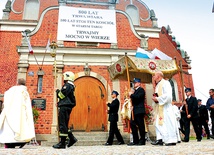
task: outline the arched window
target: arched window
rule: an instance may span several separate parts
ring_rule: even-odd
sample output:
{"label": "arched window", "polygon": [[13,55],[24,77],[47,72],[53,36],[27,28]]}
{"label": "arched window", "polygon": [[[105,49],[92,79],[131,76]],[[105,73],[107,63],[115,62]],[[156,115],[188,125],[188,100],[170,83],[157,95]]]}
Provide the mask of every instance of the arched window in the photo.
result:
{"label": "arched window", "polygon": [[42,93],[43,81],[43,75],[38,75],[38,87],[37,91],[38,93]]}
{"label": "arched window", "polygon": [[23,18],[23,20],[38,20],[39,14],[40,3],[39,0],[26,0],[25,3]]}
{"label": "arched window", "polygon": [[135,25],[139,25],[140,21],[139,23],[139,12],[137,7],[131,4],[127,6],[126,8],[126,12],[131,18],[134,26]]}
{"label": "arched window", "polygon": [[[177,86],[175,89],[175,83],[173,82],[176,82],[172,79],[169,79],[170,85],[171,83],[172,91],[172,100],[177,101],[176,94]],[[177,84],[176,83],[176,85],[177,85]]]}
{"label": "arched window", "polygon": [[42,93],[43,84],[43,80],[44,72],[43,70],[39,70],[37,73],[38,77],[37,91],[38,93]]}

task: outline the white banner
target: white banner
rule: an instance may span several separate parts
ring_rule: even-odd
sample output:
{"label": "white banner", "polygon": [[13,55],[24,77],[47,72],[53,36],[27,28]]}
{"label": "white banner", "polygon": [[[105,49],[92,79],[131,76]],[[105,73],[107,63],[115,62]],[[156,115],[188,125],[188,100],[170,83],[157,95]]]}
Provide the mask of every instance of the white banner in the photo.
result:
{"label": "white banner", "polygon": [[65,6],[60,6],[59,9],[58,30],[57,36],[57,40],[70,41],[92,42],[118,43],[117,42],[116,27],[116,17],[115,10],[94,9],[69,7]]}

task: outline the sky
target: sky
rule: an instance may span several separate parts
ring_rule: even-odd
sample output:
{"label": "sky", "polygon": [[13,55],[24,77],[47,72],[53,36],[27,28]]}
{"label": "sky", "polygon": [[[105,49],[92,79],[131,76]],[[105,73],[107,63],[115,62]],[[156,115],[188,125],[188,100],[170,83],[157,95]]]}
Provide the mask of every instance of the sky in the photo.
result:
{"label": "sky", "polygon": [[[193,76],[195,95],[198,99],[202,99],[202,103],[205,104],[209,96],[209,89],[214,87],[214,74],[212,66],[212,62],[214,58],[214,14],[212,11],[214,0],[142,0],[149,8],[154,10],[157,18],[158,18],[158,26],[160,27],[169,25],[172,31],[172,34],[180,44],[181,49],[187,52],[191,60],[192,60],[191,65],[192,68],[190,72]],[[4,7],[7,0],[0,0],[0,19],[2,16],[2,10]]]}
{"label": "sky", "polygon": [[180,44],[181,49],[187,52],[190,57],[191,61],[191,66],[192,68],[190,72],[193,77],[195,95],[198,99],[202,99],[202,103],[206,105],[206,102],[209,97],[209,89],[214,87],[214,74],[212,66],[213,66],[214,52],[214,13],[212,13],[213,4],[214,0],[160,0],[142,0],[149,8],[154,10],[157,18],[158,18],[158,26],[160,27],[169,25],[171,29],[173,35]]}

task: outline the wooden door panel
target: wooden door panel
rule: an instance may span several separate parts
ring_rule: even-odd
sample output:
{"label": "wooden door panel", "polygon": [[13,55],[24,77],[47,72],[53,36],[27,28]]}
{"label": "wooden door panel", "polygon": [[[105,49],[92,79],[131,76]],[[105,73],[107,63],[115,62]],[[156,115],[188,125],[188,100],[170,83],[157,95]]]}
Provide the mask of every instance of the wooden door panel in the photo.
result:
{"label": "wooden door panel", "polygon": [[90,85],[91,87],[89,91],[90,91],[90,102],[89,102],[91,109],[89,113],[89,124],[93,124],[94,125],[90,127],[90,129],[91,131],[102,130],[102,124],[104,123],[102,118],[103,118],[103,114],[102,111],[103,107],[103,103],[101,97],[101,92],[100,87],[97,83],[96,81],[90,81],[91,85]]}
{"label": "wooden door panel", "polygon": [[106,92],[104,87],[100,81],[94,78],[90,77],[85,77],[77,79],[74,83],[76,87],[75,88],[75,93],[77,105],[76,106],[73,110],[70,117],[69,126],[73,126],[73,129],[77,131],[88,131],[86,132],[93,131],[100,131],[102,130],[102,126],[106,124],[107,120],[106,118],[107,116],[105,112],[106,110],[106,95],[105,97]]}
{"label": "wooden door panel", "polygon": [[84,87],[86,89],[87,89],[85,85],[80,81],[76,81],[75,84],[75,90],[76,102],[76,106],[74,107],[70,116],[69,124],[70,128],[72,126],[74,130],[81,131],[85,131],[87,127],[88,121],[88,114],[87,97],[87,93],[86,91],[82,91]]}

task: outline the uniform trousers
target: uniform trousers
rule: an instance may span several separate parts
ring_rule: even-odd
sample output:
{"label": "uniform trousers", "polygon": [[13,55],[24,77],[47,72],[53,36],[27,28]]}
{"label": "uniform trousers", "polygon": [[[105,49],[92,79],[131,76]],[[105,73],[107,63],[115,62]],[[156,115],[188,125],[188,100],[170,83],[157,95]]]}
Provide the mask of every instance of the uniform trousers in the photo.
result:
{"label": "uniform trousers", "polygon": [[[145,144],[145,127],[144,118],[144,114],[138,114],[134,115],[134,120],[131,119],[130,122],[130,126],[132,131],[133,137],[133,143],[137,144],[141,143],[139,144]],[[140,137],[139,139],[138,131],[139,129]]]}
{"label": "uniform trousers", "polygon": [[204,126],[205,131],[208,137],[209,135],[210,137],[210,130],[209,132],[208,124],[205,119],[200,119],[199,117],[199,128],[201,136],[202,134],[202,126]]}
{"label": "uniform trousers", "polygon": [[60,136],[65,137],[63,136],[67,137],[68,135],[68,126],[71,110],[72,112],[72,108],[70,107],[64,106],[60,106],[59,109],[59,113],[58,117],[59,121],[59,136],[62,137]]}
{"label": "uniform trousers", "polygon": [[199,128],[198,122],[198,118],[189,118],[191,119],[186,118],[185,121],[185,135],[184,139],[185,141],[189,141],[190,127],[190,120],[192,123],[193,127],[196,134],[196,138],[199,140],[201,140],[202,139],[201,134]]}
{"label": "uniform trousers", "polygon": [[110,124],[109,136],[107,142],[107,143],[112,144],[113,143],[114,135],[115,135],[118,141],[119,142],[124,143],[124,141],[120,133],[118,128],[117,123],[116,121],[111,121]]}

